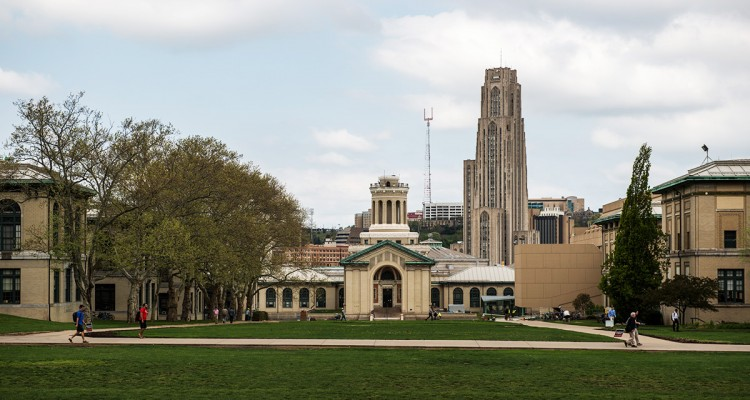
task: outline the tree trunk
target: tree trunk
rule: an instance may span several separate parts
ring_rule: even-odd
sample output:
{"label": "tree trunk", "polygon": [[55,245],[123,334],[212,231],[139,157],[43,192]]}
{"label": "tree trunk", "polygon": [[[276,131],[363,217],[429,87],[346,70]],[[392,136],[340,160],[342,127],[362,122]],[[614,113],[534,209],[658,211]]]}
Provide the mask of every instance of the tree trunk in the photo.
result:
{"label": "tree trunk", "polygon": [[173,322],[178,320],[177,310],[177,306],[179,302],[179,298],[180,294],[177,286],[175,274],[170,274],[168,281],[168,302],[167,317],[167,321]]}
{"label": "tree trunk", "polygon": [[190,289],[192,285],[186,283],[183,287],[183,303],[181,315],[181,321],[189,321],[195,317],[191,314],[193,307],[193,300],[190,295]]}

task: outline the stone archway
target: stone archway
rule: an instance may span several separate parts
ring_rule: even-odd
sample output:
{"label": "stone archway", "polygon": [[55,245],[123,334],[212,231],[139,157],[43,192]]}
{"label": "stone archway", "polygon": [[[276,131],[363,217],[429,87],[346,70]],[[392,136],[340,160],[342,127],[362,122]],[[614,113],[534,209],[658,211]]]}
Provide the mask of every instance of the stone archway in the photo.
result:
{"label": "stone archway", "polygon": [[375,319],[396,319],[401,317],[403,301],[402,290],[402,273],[394,266],[387,265],[381,267],[374,271],[372,280],[373,284],[373,315]]}

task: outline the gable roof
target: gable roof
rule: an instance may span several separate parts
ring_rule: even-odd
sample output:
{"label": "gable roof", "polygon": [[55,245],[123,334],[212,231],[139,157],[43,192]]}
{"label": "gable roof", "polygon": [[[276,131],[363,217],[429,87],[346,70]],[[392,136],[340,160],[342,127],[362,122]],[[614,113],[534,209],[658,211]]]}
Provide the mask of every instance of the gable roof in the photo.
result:
{"label": "gable roof", "polygon": [[369,261],[362,261],[361,258],[384,247],[393,247],[396,251],[401,252],[414,259],[413,261],[406,261],[406,265],[427,265],[431,266],[435,264],[434,260],[393,241],[389,240],[384,240],[359,252],[350,255],[339,262],[339,264],[343,266],[350,265],[365,265],[369,264]]}

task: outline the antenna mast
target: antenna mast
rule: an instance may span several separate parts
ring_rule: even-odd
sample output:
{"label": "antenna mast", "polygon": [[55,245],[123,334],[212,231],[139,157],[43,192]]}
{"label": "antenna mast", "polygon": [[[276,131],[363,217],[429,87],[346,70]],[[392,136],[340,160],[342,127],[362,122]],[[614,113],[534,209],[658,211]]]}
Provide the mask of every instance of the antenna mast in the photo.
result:
{"label": "antenna mast", "polygon": [[433,110],[431,107],[431,112],[430,117],[426,117],[426,109],[424,109],[423,119],[426,123],[427,128],[426,133],[425,165],[424,199],[423,202],[425,204],[432,203],[431,198],[431,167],[430,144],[430,121],[433,120]]}

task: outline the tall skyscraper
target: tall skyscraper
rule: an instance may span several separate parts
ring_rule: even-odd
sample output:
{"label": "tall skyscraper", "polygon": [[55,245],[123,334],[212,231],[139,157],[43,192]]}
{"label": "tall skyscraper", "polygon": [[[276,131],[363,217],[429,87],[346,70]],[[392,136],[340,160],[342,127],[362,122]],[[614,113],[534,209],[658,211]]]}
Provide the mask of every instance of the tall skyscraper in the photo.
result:
{"label": "tall skyscraper", "polygon": [[527,206],[528,195],[524,122],[521,110],[521,86],[517,81],[517,71],[509,68],[494,68],[485,70],[485,80],[481,90],[481,107],[477,131],[475,160],[464,160],[464,242],[467,253],[476,257],[489,259],[491,264],[513,264],[513,243],[529,242],[525,238],[530,237]]}

